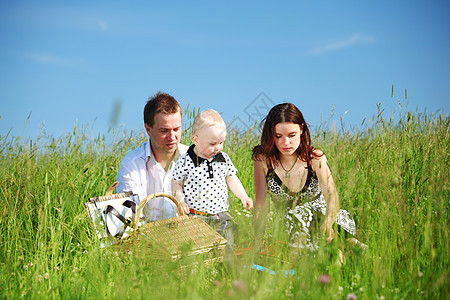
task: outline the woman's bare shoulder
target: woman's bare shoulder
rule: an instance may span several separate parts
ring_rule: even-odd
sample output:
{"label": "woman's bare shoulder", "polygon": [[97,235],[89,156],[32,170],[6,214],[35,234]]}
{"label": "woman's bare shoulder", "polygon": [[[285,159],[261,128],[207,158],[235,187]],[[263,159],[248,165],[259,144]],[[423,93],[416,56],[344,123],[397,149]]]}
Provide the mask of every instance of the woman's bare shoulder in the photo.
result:
{"label": "woman's bare shoulder", "polygon": [[324,152],[318,149],[314,149],[313,152],[314,156],[311,160],[311,165],[314,170],[318,170],[319,169],[324,165],[326,166],[327,164],[327,160],[326,156]]}
{"label": "woman's bare shoulder", "polygon": [[256,154],[253,156],[253,160],[258,161],[266,161],[267,158],[266,157],[264,154]]}
{"label": "woman's bare shoulder", "polygon": [[318,149],[313,149],[312,151],[314,155],[318,158],[323,157],[321,156],[325,156],[324,152],[322,150]]}
{"label": "woman's bare shoulder", "polygon": [[262,154],[258,154],[254,159],[254,165],[260,167],[261,167],[265,174],[266,172],[267,174],[267,170],[268,160],[266,156]]}

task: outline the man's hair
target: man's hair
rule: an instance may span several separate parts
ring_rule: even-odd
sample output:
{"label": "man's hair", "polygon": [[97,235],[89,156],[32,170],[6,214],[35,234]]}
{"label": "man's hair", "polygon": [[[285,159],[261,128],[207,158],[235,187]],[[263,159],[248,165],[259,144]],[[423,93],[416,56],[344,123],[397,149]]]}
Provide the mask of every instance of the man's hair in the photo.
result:
{"label": "man's hair", "polygon": [[173,114],[178,112],[182,115],[181,107],[176,99],[170,95],[165,93],[158,92],[151,97],[150,97],[146,104],[144,108],[144,123],[153,128],[155,115],[159,113],[169,114]]}
{"label": "man's hair", "polygon": [[200,130],[206,127],[217,126],[223,126],[225,129],[226,127],[225,123],[222,118],[218,112],[212,109],[208,109],[201,112],[195,117],[192,128],[192,135],[196,135]]}

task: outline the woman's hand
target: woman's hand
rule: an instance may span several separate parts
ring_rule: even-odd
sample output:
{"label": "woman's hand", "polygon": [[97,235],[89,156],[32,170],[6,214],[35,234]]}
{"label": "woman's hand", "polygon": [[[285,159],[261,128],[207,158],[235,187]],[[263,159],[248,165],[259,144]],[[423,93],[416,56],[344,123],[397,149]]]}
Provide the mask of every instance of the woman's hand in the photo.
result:
{"label": "woman's hand", "polygon": [[325,222],[321,225],[320,229],[321,233],[326,237],[327,243],[330,243],[334,238],[334,231],[332,227],[332,222],[330,225],[329,222]]}

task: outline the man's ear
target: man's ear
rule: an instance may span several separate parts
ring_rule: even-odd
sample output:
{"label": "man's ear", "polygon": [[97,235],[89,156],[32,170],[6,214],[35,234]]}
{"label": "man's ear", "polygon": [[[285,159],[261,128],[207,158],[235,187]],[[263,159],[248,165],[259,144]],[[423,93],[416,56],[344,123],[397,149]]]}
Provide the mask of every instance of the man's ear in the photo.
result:
{"label": "man's ear", "polygon": [[151,132],[152,128],[146,123],[144,123],[144,126],[147,133],[149,137],[151,136]]}

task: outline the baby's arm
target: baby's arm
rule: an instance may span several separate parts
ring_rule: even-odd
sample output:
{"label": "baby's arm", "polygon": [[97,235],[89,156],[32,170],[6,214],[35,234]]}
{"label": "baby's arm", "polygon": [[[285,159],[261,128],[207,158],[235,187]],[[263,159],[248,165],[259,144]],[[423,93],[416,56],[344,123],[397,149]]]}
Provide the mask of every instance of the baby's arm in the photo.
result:
{"label": "baby's arm", "polygon": [[185,212],[187,214],[189,214],[189,208],[185,200],[184,194],[182,189],[183,183],[183,181],[178,181],[174,179],[172,181],[172,192],[174,196],[178,201]]}
{"label": "baby's arm", "polygon": [[234,195],[240,199],[245,209],[250,210],[253,206],[253,202],[251,198],[249,198],[241,182],[237,176],[236,175],[226,176],[226,181],[228,186]]}

